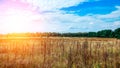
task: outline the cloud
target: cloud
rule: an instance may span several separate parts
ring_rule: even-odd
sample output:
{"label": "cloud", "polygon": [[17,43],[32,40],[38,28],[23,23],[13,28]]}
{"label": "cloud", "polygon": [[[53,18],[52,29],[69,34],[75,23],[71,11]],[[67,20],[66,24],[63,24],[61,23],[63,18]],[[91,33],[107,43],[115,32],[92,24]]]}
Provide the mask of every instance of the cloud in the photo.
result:
{"label": "cloud", "polygon": [[41,9],[39,10],[54,10],[59,9],[64,7],[68,7],[72,6],[77,5],[80,3],[87,1],[85,0],[25,0],[28,2],[32,4],[34,5],[32,6],[35,6],[39,8]]}
{"label": "cloud", "polygon": [[113,29],[120,28],[120,21],[116,21],[114,22],[109,26]]}
{"label": "cloud", "polygon": [[[64,13],[64,10],[62,13],[62,11],[51,13],[47,13],[43,14],[44,17],[46,21],[44,21],[48,24],[49,24],[47,28],[51,29],[52,32],[54,28],[55,29],[56,29],[57,32],[82,32],[93,31],[97,31],[103,29],[114,29],[119,27],[120,23],[120,16],[119,11],[120,13],[120,8],[118,8],[118,9],[114,11],[109,14],[104,15],[100,14],[98,15],[92,14],[94,15],[89,15],[89,14],[84,16],[80,16],[75,14],[72,14]],[[105,21],[108,20],[110,21]],[[117,7],[119,7],[118,5]],[[116,20],[117,19],[119,20]]]}
{"label": "cloud", "polygon": [[[116,6],[117,10],[114,11],[110,13],[105,15],[99,14],[90,14],[82,16],[72,13],[66,13],[66,12],[59,9],[66,7],[74,6],[87,1],[91,1],[89,0],[50,0],[52,1],[48,0],[21,0],[21,2],[26,3],[32,4],[33,8],[38,9],[36,14],[36,16],[32,17],[31,15],[32,23],[31,22],[30,27],[27,29],[31,32],[40,32],[38,31],[45,32],[80,32],[97,31],[103,29],[114,29],[120,26],[120,6]],[[30,31],[29,28],[32,28]],[[1,32],[1,28],[0,26],[0,30]],[[41,14],[40,12],[41,10]]]}

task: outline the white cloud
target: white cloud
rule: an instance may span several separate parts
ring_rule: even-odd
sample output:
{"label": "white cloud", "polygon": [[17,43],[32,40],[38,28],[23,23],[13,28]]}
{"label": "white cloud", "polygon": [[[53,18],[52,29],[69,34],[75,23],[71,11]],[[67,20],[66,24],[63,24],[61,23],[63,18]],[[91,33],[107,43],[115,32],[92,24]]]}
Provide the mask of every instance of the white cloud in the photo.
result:
{"label": "white cloud", "polygon": [[112,24],[115,26],[120,26],[120,21],[116,21]]}
{"label": "white cloud", "polygon": [[22,2],[26,2],[32,4],[33,6],[34,7],[38,8],[42,11],[43,10],[47,11],[45,10],[53,10],[60,9],[66,7],[74,6],[80,4],[80,3],[88,1],[89,0],[21,0]]}
{"label": "white cloud", "polygon": [[[112,19],[115,18],[120,18],[120,10],[118,7],[118,10],[116,10],[110,13],[111,14],[101,15],[91,15],[81,16],[73,14],[69,14],[59,11],[60,12],[48,13],[43,14],[44,17],[46,21],[45,22],[49,24],[50,24],[47,28],[51,29],[52,31],[55,27],[56,29],[56,31],[65,32],[75,32],[84,31],[82,32],[89,31],[97,31],[103,29],[114,29],[120,27],[120,19],[119,21],[117,20]],[[106,19],[111,20],[113,21],[111,22],[112,21],[107,22],[106,23]]]}
{"label": "white cloud", "polygon": [[[110,13],[111,14],[101,15],[89,15],[81,16],[73,14],[64,13],[63,11],[59,10],[60,9],[64,7],[68,7],[78,5],[78,4],[89,0],[50,0],[52,1],[48,0],[22,0],[20,1],[31,3],[33,4],[33,6],[40,8],[41,11],[53,10],[57,10],[56,11],[47,13],[48,12],[44,13],[38,14],[38,18],[37,16],[33,17],[36,19],[33,21],[37,23],[32,23],[30,27],[31,28],[32,28],[34,29],[29,31],[40,31],[45,32],[43,31],[52,32],[78,32],[93,31],[97,31],[103,29],[114,29],[120,26],[120,20],[118,21],[112,19],[115,18],[120,18],[120,6],[116,6],[117,10]],[[112,22],[108,22],[104,21],[107,20],[105,19],[112,20]],[[42,22],[39,22],[39,20],[41,20],[42,18]],[[106,20],[103,20],[104,19]]]}
{"label": "white cloud", "polygon": [[[80,30],[78,31],[82,31],[82,29],[91,28],[93,28],[90,26],[94,26],[94,23],[98,23],[98,24],[102,21],[100,20],[95,19],[90,16],[80,16],[72,14],[56,13],[58,12],[55,13],[47,13],[43,15],[45,20],[46,21],[42,22],[48,24],[46,26],[48,27],[44,27],[48,30],[50,31],[54,31],[57,32],[55,31],[60,32],[73,32],[75,31],[70,31],[71,28],[76,28],[73,30],[78,29]],[[54,30],[55,29],[57,30]]]}

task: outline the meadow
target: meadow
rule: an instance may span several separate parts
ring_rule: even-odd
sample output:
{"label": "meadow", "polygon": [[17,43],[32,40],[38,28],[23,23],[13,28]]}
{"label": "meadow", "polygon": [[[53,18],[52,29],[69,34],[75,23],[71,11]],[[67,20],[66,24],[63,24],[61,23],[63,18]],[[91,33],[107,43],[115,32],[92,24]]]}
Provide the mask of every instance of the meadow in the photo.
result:
{"label": "meadow", "polygon": [[0,68],[120,68],[120,41],[119,39],[111,38],[87,38],[69,37],[43,37],[37,38],[31,37],[33,38],[1,38],[0,41]]}

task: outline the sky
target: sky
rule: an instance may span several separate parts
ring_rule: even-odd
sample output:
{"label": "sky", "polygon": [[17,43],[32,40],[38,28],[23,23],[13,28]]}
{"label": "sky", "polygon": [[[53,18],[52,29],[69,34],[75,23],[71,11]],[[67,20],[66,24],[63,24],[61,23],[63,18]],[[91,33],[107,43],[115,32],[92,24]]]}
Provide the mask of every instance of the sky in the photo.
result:
{"label": "sky", "polygon": [[100,30],[109,29],[113,30],[120,27],[120,0],[0,0],[0,33],[4,33],[23,32],[88,32],[93,31],[95,32]]}

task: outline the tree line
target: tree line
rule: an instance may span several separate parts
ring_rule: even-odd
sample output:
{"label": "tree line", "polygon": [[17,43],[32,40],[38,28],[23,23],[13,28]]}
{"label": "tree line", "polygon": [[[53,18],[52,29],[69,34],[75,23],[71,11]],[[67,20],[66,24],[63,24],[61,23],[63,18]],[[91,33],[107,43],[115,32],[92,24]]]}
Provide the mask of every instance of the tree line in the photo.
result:
{"label": "tree line", "polygon": [[9,37],[96,37],[109,38],[116,38],[120,39],[120,28],[118,28],[114,30],[107,29],[98,31],[99,32],[86,32],[82,33],[84,32],[70,33],[60,33],[52,32],[48,32],[40,33],[42,32],[30,33],[16,33],[4,34],[0,34],[0,37],[4,37],[2,36]]}

